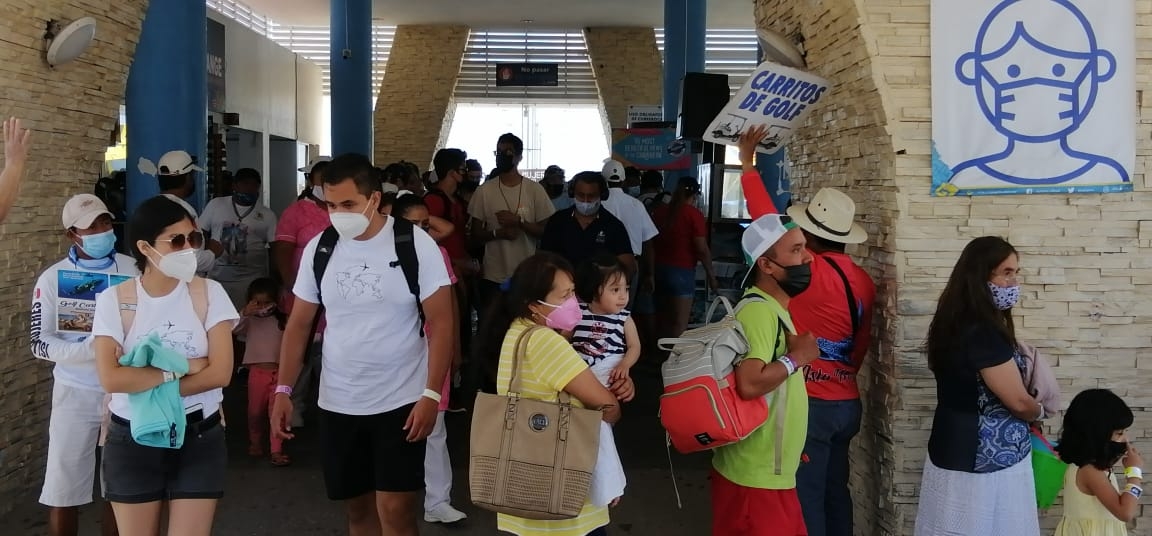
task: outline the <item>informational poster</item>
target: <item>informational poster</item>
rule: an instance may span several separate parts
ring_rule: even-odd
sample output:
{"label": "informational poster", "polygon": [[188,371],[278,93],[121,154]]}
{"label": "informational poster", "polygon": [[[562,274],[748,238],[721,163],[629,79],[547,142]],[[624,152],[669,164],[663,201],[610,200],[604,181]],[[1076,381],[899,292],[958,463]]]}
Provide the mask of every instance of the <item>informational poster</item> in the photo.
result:
{"label": "informational poster", "polygon": [[224,25],[211,19],[207,19],[207,79],[208,107],[209,111],[222,113],[226,111],[226,30]]}
{"label": "informational poster", "polygon": [[638,123],[645,123],[660,122],[664,121],[663,112],[663,107],[660,105],[628,105],[627,118],[629,126]]}
{"label": "informational poster", "polygon": [[703,137],[703,141],[736,146],[743,132],[762,124],[769,130],[758,146],[758,152],[773,154],[780,150],[822,97],[828,93],[830,86],[828,81],[806,72],[770,62],[765,62],[760,65],[740,90],[712,122]]}
{"label": "informational poster", "polygon": [[1136,88],[1135,83],[1135,9],[1133,0],[933,0],[931,5],[932,125],[932,196],[1113,192],[1130,191],[1135,159]]}
{"label": "informational poster", "polygon": [[74,270],[58,270],[57,275],[57,331],[78,334],[91,334],[96,295],[103,291],[131,278],[131,276]]}
{"label": "informational poster", "polygon": [[665,129],[613,129],[612,158],[626,166],[631,166],[643,170],[681,170],[690,168],[693,162],[687,143],[677,139],[675,129],[667,128]]}

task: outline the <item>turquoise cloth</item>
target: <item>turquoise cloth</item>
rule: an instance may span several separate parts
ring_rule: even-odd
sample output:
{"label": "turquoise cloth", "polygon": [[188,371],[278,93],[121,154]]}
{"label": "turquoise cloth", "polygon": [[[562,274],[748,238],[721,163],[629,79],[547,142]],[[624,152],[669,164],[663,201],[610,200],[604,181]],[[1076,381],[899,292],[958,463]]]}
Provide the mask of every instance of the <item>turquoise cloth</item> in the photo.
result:
{"label": "turquoise cloth", "polygon": [[[132,413],[130,421],[131,434],[137,443],[144,446],[177,449],[181,448],[184,440],[186,418],[178,381],[163,383],[153,388],[128,395]],[[126,354],[119,359],[121,366],[140,367],[152,367],[184,375],[189,371],[188,359],[183,355],[163,346],[158,335],[153,332],[139,342]]]}

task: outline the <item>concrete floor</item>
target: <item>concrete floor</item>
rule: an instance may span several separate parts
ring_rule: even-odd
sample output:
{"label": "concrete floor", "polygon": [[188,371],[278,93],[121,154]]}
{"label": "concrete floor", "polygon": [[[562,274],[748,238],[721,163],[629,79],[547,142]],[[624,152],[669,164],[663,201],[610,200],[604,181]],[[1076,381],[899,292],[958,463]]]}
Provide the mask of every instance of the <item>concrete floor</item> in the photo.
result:
{"label": "concrete floor", "polygon": [[[225,396],[233,428],[228,439],[231,456],[228,487],[217,514],[213,534],[232,536],[311,536],[347,534],[341,506],[325,499],[315,426],[303,428],[289,448],[295,464],[284,468],[271,467],[266,461],[246,458],[243,381],[237,380]],[[683,507],[678,509],[664,444],[664,435],[656,416],[656,402],[660,388],[658,377],[637,374],[638,399],[625,407],[625,419],[615,428],[618,446],[629,481],[623,502],[611,512],[610,534],[648,536],[705,535],[709,533],[708,454],[687,457],[672,453]],[[449,446],[455,470],[454,506],[470,515],[468,519],[453,526],[422,524],[420,533],[431,536],[464,534],[482,536],[502,534],[495,529],[495,515],[470,505],[467,490],[467,439],[469,435],[470,413],[448,414]],[[28,502],[0,520],[0,535],[37,536],[46,534],[44,509],[35,504],[38,492],[29,494]],[[82,511],[82,535],[99,535],[98,509],[90,505]]]}

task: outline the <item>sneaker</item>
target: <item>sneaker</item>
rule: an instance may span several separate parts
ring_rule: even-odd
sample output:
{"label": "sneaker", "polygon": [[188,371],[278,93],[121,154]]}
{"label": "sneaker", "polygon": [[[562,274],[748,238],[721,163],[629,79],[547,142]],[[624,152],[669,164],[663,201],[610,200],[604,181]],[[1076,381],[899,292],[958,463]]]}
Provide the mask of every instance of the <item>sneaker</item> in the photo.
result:
{"label": "sneaker", "polygon": [[447,524],[459,522],[467,518],[467,515],[455,509],[448,503],[443,503],[424,513],[424,521],[431,523],[445,523]]}

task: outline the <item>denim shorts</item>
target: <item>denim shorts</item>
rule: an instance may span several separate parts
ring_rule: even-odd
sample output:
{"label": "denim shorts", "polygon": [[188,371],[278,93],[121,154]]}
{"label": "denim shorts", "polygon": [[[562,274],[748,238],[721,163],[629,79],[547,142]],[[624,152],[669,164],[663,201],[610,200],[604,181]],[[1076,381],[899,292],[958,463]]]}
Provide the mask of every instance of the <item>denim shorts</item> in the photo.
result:
{"label": "denim shorts", "polygon": [[693,269],[657,264],[656,269],[656,295],[667,297],[682,298],[690,298],[695,295],[696,285],[696,271]]}
{"label": "denim shorts", "polygon": [[214,424],[210,424],[215,417],[211,416],[202,421],[203,427],[188,426],[182,448],[173,449],[145,446],[136,443],[132,436],[129,424],[115,416],[109,424],[107,440],[102,452],[102,470],[105,498],[108,502],[135,504],[167,500],[190,499],[220,499],[223,495],[227,457],[224,428],[217,417]]}

